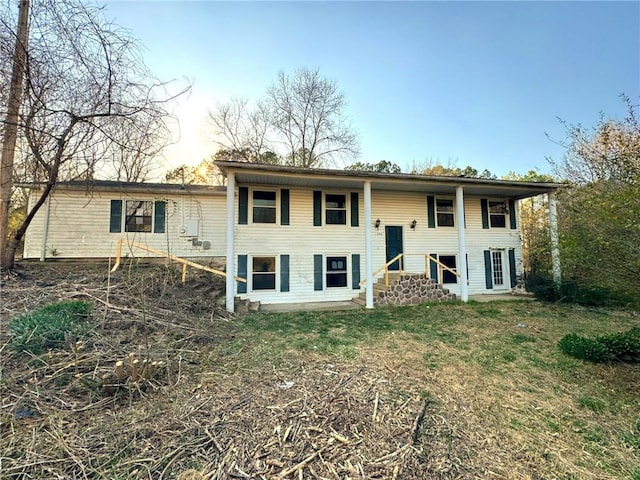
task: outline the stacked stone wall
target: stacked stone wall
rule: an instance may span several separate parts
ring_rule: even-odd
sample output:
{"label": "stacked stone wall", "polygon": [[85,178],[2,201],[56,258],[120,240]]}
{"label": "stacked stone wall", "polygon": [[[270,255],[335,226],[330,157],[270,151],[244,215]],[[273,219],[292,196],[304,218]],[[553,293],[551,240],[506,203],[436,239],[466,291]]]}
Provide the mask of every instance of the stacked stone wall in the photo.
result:
{"label": "stacked stone wall", "polygon": [[456,295],[443,288],[434,281],[430,280],[425,274],[402,274],[400,278],[385,291],[379,293],[374,300],[377,305],[403,305],[416,304],[426,302],[439,302],[456,300]]}

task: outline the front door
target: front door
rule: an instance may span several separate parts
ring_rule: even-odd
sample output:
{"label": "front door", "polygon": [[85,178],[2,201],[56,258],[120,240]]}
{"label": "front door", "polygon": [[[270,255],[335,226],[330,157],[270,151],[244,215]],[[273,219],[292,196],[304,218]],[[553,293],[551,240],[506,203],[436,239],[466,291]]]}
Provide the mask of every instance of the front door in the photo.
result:
{"label": "front door", "polygon": [[[385,226],[386,257],[386,262],[388,262],[399,254],[403,252],[403,241],[402,226]],[[396,261],[389,266],[389,270],[400,270],[400,261]]]}
{"label": "front door", "polygon": [[506,261],[504,250],[491,250],[492,265],[493,287],[494,290],[506,290],[508,287],[507,282],[510,277],[507,269],[508,265]]}

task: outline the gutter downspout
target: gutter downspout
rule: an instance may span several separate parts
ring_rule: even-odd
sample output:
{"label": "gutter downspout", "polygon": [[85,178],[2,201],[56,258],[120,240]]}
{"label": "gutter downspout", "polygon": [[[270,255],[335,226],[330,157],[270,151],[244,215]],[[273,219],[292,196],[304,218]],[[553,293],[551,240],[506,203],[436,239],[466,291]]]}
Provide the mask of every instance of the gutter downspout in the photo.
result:
{"label": "gutter downspout", "polygon": [[51,195],[48,195],[46,201],[43,231],[41,250],[40,257],[40,261],[44,262],[46,258],[46,252],[48,236],[48,232],[50,215],[50,203]]}
{"label": "gutter downspout", "polygon": [[460,293],[461,291],[461,299],[464,303],[469,301],[468,291],[467,258],[466,243],[466,234],[464,212],[464,201],[463,186],[456,186],[456,214],[458,221],[458,254],[460,267],[458,271],[461,284]]}
{"label": "gutter downspout", "polygon": [[235,174],[231,172],[227,174],[227,188],[226,192],[227,206],[226,242],[227,246],[226,253],[226,310],[231,313],[234,313],[235,303],[235,273],[234,250],[234,218],[235,182]]}
{"label": "gutter downspout", "polygon": [[366,309],[374,309],[373,286],[373,270],[372,247],[372,231],[371,192],[371,181],[364,181],[364,196],[365,218],[364,224],[365,228],[365,243],[366,287]]}

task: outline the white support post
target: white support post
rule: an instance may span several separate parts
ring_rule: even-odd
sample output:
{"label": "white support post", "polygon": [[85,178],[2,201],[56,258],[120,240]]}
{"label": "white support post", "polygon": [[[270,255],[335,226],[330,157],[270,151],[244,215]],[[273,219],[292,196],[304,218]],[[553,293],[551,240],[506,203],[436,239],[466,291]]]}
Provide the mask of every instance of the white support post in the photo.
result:
{"label": "white support post", "polygon": [[460,292],[462,301],[467,302],[469,298],[468,295],[468,283],[466,249],[466,238],[464,214],[464,201],[463,186],[456,186],[456,212],[458,228],[458,262],[459,266],[458,271],[461,284]]}
{"label": "white support post", "polygon": [[561,282],[561,268],[559,250],[558,229],[557,206],[555,192],[548,192],[548,207],[550,226],[551,253],[552,261],[552,270],[554,282],[559,285]]}
{"label": "white support post", "polygon": [[365,249],[366,281],[366,309],[374,309],[373,282],[373,270],[372,247],[372,229],[371,194],[371,181],[365,181],[364,185],[365,231]]}
{"label": "white support post", "polygon": [[235,273],[234,250],[234,226],[235,216],[234,212],[235,192],[235,173],[227,173],[227,206],[226,241],[227,245],[226,252],[226,310],[231,313],[234,313],[235,303]]}

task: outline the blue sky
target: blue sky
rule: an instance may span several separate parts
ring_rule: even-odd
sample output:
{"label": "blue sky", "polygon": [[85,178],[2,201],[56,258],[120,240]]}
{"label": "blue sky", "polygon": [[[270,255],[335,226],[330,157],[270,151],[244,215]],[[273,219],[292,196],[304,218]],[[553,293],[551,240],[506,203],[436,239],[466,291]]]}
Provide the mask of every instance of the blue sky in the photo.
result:
{"label": "blue sky", "polygon": [[469,165],[503,175],[509,171],[550,170],[545,157],[560,158],[563,150],[544,135],[562,141],[565,131],[556,118],[593,127],[602,113],[622,119],[626,107],[619,97],[622,93],[640,101],[640,2],[266,2],[108,1],[104,14],[132,32],[143,43],[146,64],[164,80],[187,78],[194,84],[191,96],[180,101],[181,143],[168,152],[169,164],[195,164],[217,149],[205,120],[207,109],[232,97],[258,98],[281,70],[292,73],[297,67],[319,68],[322,75],[336,81],[348,101],[346,114],[360,135],[362,153],[359,161],[374,162],[385,158],[408,170],[413,162],[422,163],[429,159],[462,167]]}

